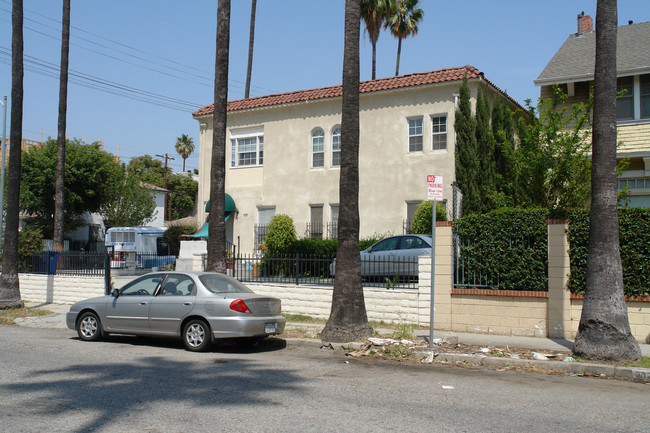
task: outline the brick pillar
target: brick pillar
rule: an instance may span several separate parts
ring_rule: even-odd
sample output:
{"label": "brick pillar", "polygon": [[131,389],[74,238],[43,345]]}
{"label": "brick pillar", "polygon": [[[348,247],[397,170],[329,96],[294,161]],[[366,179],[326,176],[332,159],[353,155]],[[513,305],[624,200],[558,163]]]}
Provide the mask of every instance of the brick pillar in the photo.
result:
{"label": "brick pillar", "polygon": [[569,246],[566,232],[567,228],[567,224],[565,220],[549,220],[548,227],[548,335],[550,338],[571,339],[571,312],[570,293],[567,287],[570,271]]}
{"label": "brick pillar", "polygon": [[[453,266],[452,233],[451,222],[443,222],[436,223],[436,243],[435,247],[436,258],[434,304],[434,329],[451,330],[451,290],[453,283]],[[419,307],[418,322],[422,325],[429,325],[430,320],[431,278],[431,256],[421,256],[419,262]]]}

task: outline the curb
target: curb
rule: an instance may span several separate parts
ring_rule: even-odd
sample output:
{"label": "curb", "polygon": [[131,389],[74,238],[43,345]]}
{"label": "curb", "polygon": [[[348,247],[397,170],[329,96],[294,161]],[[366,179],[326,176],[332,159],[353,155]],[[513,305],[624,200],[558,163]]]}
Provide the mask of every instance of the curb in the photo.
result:
{"label": "curb", "polygon": [[[630,367],[578,362],[567,362],[550,360],[546,361],[537,360],[494,357],[477,354],[440,353],[435,355],[432,364],[469,364],[490,367],[502,367],[533,368],[579,375],[587,375],[644,380],[650,380],[650,368]],[[333,343],[312,339],[292,339],[286,338],[287,344],[306,345],[313,347],[326,348],[334,350],[359,350],[366,347],[366,343],[357,342],[341,343]],[[429,353],[423,350],[422,354]]]}

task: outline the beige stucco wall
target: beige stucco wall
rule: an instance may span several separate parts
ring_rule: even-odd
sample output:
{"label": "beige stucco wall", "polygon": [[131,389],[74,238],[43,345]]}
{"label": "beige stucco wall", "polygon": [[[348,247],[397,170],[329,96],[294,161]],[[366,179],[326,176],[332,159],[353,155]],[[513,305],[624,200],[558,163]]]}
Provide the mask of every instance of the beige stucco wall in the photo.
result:
{"label": "beige stucco wall", "polygon": [[[254,249],[254,227],[258,220],[258,207],[275,207],[277,214],[287,214],[292,217],[299,237],[304,236],[307,224],[310,220],[310,205],[323,205],[323,224],[331,223],[330,206],[339,204],[339,167],[331,167],[331,133],[341,122],[341,99],[337,98],[230,113],[228,119],[226,191],[235,201],[238,211],[234,219],[233,243],[239,239],[242,253],[251,253]],[[362,238],[379,233],[402,233],[402,224],[407,216],[407,201],[425,200],[426,174],[444,175],[446,199],[450,202],[455,171],[454,148],[454,104],[459,82],[361,95],[360,102],[360,234]],[[230,133],[248,128],[264,128],[264,167],[242,168],[230,168]],[[198,222],[205,222],[204,204],[209,198],[210,160],[212,136],[212,116],[196,118],[201,126],[199,145],[200,175],[198,198]],[[431,116],[447,115],[447,151],[431,151]],[[325,133],[325,167],[311,169],[311,133],[316,128],[322,128]],[[423,117],[423,152],[408,153],[408,118]],[[474,105],[478,81],[471,84]]]}
{"label": "beige stucco wall", "polygon": [[[641,343],[646,344],[650,344],[650,306],[648,302],[625,302],[628,309],[628,318],[632,335]],[[571,299],[571,339],[574,339],[577,333],[582,311],[584,301],[580,299]]]}

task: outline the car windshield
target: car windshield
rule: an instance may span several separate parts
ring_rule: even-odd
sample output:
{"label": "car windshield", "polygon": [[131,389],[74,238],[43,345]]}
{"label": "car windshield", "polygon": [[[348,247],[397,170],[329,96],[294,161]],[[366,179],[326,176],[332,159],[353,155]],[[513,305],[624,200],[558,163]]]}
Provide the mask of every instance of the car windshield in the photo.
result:
{"label": "car windshield", "polygon": [[208,274],[198,276],[200,281],[210,292],[218,294],[223,293],[254,293],[250,289],[240,282],[224,275]]}

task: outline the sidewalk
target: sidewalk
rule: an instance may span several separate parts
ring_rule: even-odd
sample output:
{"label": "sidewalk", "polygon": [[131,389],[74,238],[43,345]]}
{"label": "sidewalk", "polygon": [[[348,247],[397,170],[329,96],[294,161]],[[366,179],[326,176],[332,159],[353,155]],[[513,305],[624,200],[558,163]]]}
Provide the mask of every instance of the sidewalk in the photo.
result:
{"label": "sidewalk", "polygon": [[[634,367],[615,367],[609,364],[585,363],[571,363],[556,361],[538,361],[519,359],[510,359],[478,355],[456,354],[439,354],[436,360],[446,362],[467,362],[475,364],[497,366],[531,366],[536,368],[579,373],[585,371],[610,376],[645,379],[650,381],[650,369]],[[434,339],[444,339],[452,336],[457,337],[459,343],[484,347],[495,346],[536,350],[548,352],[570,352],[573,347],[573,341],[534,337],[463,333],[434,330]],[[53,329],[67,329],[65,316],[71,305],[59,304],[46,304],[31,302],[26,302],[26,308],[41,308],[54,313],[45,316],[20,318],[16,318],[16,325],[25,327]],[[322,329],[323,324],[299,323],[287,323],[287,330],[294,329],[307,329],[312,330],[314,335]],[[311,338],[287,339],[293,344],[308,344],[320,347],[320,340]],[[428,339],[429,330],[415,330],[415,336],[421,339]],[[640,344],[642,356],[650,356],[650,344]],[[390,334],[392,330],[380,329],[381,334]],[[351,347],[351,345],[336,345],[343,347]]]}

